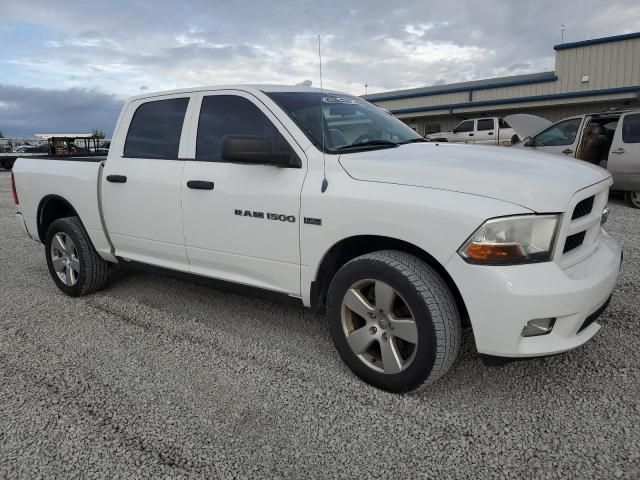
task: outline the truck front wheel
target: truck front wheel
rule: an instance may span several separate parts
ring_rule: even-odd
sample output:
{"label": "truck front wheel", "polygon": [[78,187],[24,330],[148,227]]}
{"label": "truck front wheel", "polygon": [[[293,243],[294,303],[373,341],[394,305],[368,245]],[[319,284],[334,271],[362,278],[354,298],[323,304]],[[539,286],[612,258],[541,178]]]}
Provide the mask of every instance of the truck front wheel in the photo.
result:
{"label": "truck front wheel", "polygon": [[50,226],[45,237],[45,253],[49,271],[57,287],[66,294],[74,297],[84,295],[102,289],[106,284],[108,278],[109,264],[98,255],[91,242],[86,231],[77,217],[68,217],[55,220]]}
{"label": "truck front wheel", "polygon": [[377,388],[396,393],[412,392],[428,386],[446,373],[452,366],[459,350],[461,333],[460,315],[453,295],[439,274],[429,265],[415,256],[403,252],[390,250],[376,252],[358,257],[345,264],[336,274],[328,291],[327,312],[329,327],[337,350],[347,365],[357,376]]}

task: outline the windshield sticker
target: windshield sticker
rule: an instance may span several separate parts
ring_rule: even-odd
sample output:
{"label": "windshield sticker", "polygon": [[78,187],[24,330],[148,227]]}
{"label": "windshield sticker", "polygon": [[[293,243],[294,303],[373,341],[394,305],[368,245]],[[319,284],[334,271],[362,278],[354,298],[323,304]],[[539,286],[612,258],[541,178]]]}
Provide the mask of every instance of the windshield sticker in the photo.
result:
{"label": "windshield sticker", "polygon": [[328,96],[322,96],[322,103],[333,104],[344,104],[357,105],[361,103],[357,99],[348,97]]}

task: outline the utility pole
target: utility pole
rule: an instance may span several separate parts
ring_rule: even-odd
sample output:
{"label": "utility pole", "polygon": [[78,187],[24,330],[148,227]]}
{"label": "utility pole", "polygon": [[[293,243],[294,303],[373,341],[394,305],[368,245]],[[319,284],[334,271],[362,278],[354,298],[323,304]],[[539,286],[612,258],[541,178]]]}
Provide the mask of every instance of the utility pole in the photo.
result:
{"label": "utility pole", "polygon": [[365,80],[365,95],[369,94],[368,93],[368,85]]}
{"label": "utility pole", "polygon": [[564,44],[564,35],[566,26],[563,23],[561,26],[561,44]]}

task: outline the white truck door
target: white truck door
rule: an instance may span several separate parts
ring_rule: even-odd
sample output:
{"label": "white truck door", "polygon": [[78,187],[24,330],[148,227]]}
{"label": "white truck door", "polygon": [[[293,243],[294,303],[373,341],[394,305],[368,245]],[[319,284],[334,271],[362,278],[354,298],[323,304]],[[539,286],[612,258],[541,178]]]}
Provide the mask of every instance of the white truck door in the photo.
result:
{"label": "white truck door", "polygon": [[583,117],[575,117],[557,122],[533,137],[529,143],[529,146],[543,152],[574,157],[580,141],[582,126],[584,119]]}
{"label": "white truck door", "polygon": [[479,119],[476,121],[475,144],[496,144],[498,137],[497,131],[497,126],[495,125],[496,119],[490,118],[485,119]]}
{"label": "white truck door", "polygon": [[[185,245],[193,273],[300,296],[300,263],[299,230],[300,197],[307,166],[306,156],[289,133],[272,113],[252,94],[236,91],[213,91],[200,94],[197,100],[199,107],[195,109],[190,149],[192,159],[186,161],[182,180],[182,199]],[[222,154],[229,137],[249,137],[270,142],[273,151],[299,158],[299,167],[284,168],[255,161],[233,164]],[[194,182],[201,182],[205,189],[191,188]]]}
{"label": "white truck door", "polygon": [[636,192],[640,192],[640,113],[627,113],[622,115],[615,131],[612,145],[608,157],[607,168],[612,174],[614,181],[613,189]]}
{"label": "white truck door", "polygon": [[475,124],[475,120],[465,120],[456,126],[453,130],[453,137],[451,141],[461,143],[474,143],[475,130],[474,128]]}
{"label": "white truck door", "polygon": [[181,184],[184,161],[179,160],[181,146],[183,126],[190,100],[189,93],[158,98],[138,100],[131,103],[123,114],[109,152],[102,179],[102,206],[107,230],[114,246],[116,255],[124,258],[174,269],[188,271],[188,266],[182,230]]}

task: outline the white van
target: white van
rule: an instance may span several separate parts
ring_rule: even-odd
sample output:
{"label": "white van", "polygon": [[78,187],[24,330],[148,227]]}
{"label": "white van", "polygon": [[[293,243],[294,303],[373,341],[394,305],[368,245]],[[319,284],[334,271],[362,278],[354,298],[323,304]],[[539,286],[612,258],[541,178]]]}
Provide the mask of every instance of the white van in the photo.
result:
{"label": "white van", "polygon": [[589,114],[567,118],[553,124],[547,121],[544,129],[540,131],[540,122],[534,124],[532,116],[526,115],[515,115],[505,117],[514,128],[527,137],[517,147],[559,155],[574,157],[605,168],[611,172],[614,182],[612,189],[625,192],[625,198],[632,207],[640,208],[640,110],[629,110]]}

